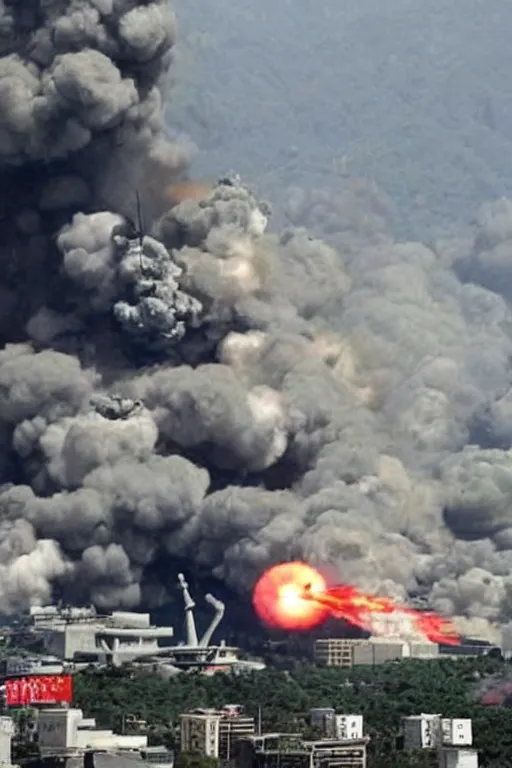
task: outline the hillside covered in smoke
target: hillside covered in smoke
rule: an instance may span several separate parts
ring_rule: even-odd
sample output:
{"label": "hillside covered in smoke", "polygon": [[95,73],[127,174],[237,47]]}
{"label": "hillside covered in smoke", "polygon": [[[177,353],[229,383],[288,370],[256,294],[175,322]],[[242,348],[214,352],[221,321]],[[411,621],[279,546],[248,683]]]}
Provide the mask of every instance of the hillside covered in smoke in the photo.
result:
{"label": "hillside covered in smoke", "polygon": [[512,6],[505,0],[429,0],[290,0],[277,3],[267,0],[239,0],[235,6],[228,0],[218,0],[213,10],[208,0],[174,0],[180,23],[179,54],[175,97],[168,120],[191,134],[202,150],[197,160],[197,174],[215,174],[233,168],[273,197],[276,215],[283,215],[286,187],[317,188],[336,194],[341,175],[374,179],[394,203],[395,226],[401,237],[427,239],[466,224],[481,204],[496,196],[512,194],[512,84],[506,74],[512,66],[508,31],[512,24]]}
{"label": "hillside covered in smoke", "polygon": [[[24,8],[4,0],[1,10],[0,109],[1,222],[0,411],[2,450],[0,502],[0,610],[9,613],[57,595],[76,602],[93,601],[98,607],[159,606],[166,593],[149,574],[156,559],[172,574],[178,560],[205,569],[244,596],[266,565],[296,556],[334,569],[339,579],[398,597],[422,599],[436,610],[459,616],[467,631],[487,631],[490,624],[507,624],[512,614],[512,496],[511,283],[512,203],[502,200],[482,208],[473,236],[433,246],[396,242],[386,227],[386,203],[371,184],[347,184],[331,204],[330,229],[336,249],[295,228],[274,235],[267,227],[272,211],[235,179],[225,178],[210,189],[184,183],[189,148],[168,142],[160,125],[175,37],[174,18],[166,0],[54,0]],[[137,232],[135,189],[140,189],[147,234]],[[296,215],[315,208],[310,199],[298,192],[292,203]],[[177,196],[174,181],[189,191]]]}

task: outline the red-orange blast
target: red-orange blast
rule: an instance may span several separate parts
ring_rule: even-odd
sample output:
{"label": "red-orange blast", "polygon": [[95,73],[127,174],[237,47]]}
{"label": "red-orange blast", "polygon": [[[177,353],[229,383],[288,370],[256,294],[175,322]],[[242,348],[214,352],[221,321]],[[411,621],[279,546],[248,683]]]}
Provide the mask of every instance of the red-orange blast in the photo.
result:
{"label": "red-orange blast", "polygon": [[310,629],[324,622],[329,614],[329,609],[312,600],[303,599],[302,595],[308,586],[312,594],[325,592],[327,586],[325,580],[315,569],[302,562],[289,562],[274,566],[266,571],[260,578],[255,587],[253,594],[253,605],[258,616],[270,627],[276,627],[287,630],[305,630]]}
{"label": "red-orange blast", "polygon": [[267,625],[288,630],[312,629],[330,617],[344,620],[373,634],[405,636],[421,635],[437,643],[460,645],[460,637],[452,622],[431,612],[422,612],[411,607],[399,605],[387,597],[374,596],[361,591],[352,586],[340,584],[328,587],[323,577],[315,569],[301,562],[291,562],[278,565],[265,572],[256,585],[253,595],[253,605],[258,615]]}

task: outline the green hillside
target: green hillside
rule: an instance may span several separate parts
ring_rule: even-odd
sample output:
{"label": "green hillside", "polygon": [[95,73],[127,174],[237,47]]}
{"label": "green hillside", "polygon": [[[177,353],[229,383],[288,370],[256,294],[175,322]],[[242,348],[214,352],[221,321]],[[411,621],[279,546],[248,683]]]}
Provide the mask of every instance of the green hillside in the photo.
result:
{"label": "green hillside", "polygon": [[512,709],[484,706],[478,703],[486,680],[492,675],[493,685],[511,669],[506,663],[492,659],[442,660],[430,661],[413,661],[347,670],[298,664],[288,671],[269,668],[263,672],[240,676],[219,675],[208,677],[195,674],[178,676],[167,681],[135,671],[88,671],[77,676],[75,682],[75,703],[101,724],[119,728],[128,713],[143,719],[155,728],[154,738],[174,745],[178,732],[179,713],[195,707],[218,706],[227,703],[242,703],[248,713],[256,714],[261,705],[263,730],[308,731],[307,718],[309,708],[317,706],[332,706],[347,713],[364,714],[366,731],[371,737],[372,767],[380,768],[402,765],[423,765],[423,762],[397,762],[395,747],[402,717],[423,712],[436,712],[448,717],[472,717],[475,746],[480,750],[482,768],[505,768],[512,764]]}

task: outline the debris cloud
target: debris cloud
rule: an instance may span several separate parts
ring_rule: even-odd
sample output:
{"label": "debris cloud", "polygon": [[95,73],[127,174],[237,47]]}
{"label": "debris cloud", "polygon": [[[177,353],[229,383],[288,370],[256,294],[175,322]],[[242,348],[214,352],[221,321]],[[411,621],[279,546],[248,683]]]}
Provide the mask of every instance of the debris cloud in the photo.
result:
{"label": "debris cloud", "polygon": [[287,207],[290,227],[279,235],[270,231],[271,208],[233,177],[207,184],[187,178],[190,144],[169,140],[162,119],[177,28],[168,0],[37,0],[28,4],[0,1],[0,420],[0,566],[4,575],[0,611],[11,612],[60,596],[75,602],[92,601],[103,608],[157,604],[163,592],[147,574],[154,561],[183,559],[246,594],[267,567],[292,557],[333,568],[340,583],[465,619],[465,631],[491,635],[510,621],[512,609],[511,334],[509,248],[512,203],[503,200],[485,206],[465,240],[424,244],[395,242],[387,222],[389,205],[372,184],[343,178],[338,197],[293,190]]}

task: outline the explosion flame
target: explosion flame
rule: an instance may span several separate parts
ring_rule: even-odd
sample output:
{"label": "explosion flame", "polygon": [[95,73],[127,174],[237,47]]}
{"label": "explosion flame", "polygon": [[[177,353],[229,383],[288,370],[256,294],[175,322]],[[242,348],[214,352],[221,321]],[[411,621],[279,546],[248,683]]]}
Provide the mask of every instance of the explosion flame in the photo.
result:
{"label": "explosion flame", "polygon": [[265,571],[257,583],[253,595],[253,604],[257,614],[268,626],[292,631],[315,628],[330,617],[344,620],[358,627],[376,634],[422,637],[433,642],[454,645],[460,644],[460,637],[451,621],[432,612],[422,612],[415,609],[397,604],[389,598],[372,596],[349,585],[337,585],[328,587],[322,575],[310,566],[301,562],[290,562],[275,566]]}
{"label": "explosion flame", "polygon": [[[318,599],[326,595],[327,585],[322,575],[305,563],[297,562],[289,562],[272,567],[265,572],[256,584],[253,594],[253,604],[257,614],[268,626],[290,630],[305,630],[317,626],[325,621],[329,617],[330,609]],[[304,599],[304,589],[307,584],[314,599]]]}

